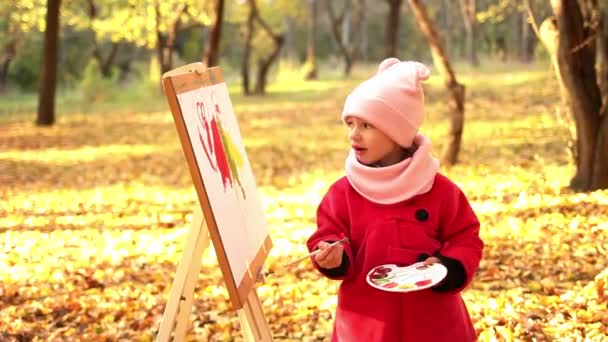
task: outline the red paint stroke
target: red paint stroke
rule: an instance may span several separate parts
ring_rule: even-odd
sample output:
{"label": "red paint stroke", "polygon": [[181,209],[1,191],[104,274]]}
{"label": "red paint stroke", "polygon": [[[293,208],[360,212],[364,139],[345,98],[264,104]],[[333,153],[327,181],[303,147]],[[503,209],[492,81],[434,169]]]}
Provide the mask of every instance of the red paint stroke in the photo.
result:
{"label": "red paint stroke", "polygon": [[206,132],[207,141],[203,138],[199,127],[198,132],[199,139],[201,143],[206,156],[212,169],[217,172],[217,168],[214,164],[211,157],[214,153],[213,145],[211,139],[211,135],[209,127],[205,117],[205,109],[204,104],[200,101],[196,101],[196,109],[199,121],[203,126]]}
{"label": "red paint stroke", "polygon": [[225,191],[229,182],[232,187],[232,176],[230,170],[229,164],[222,143],[221,137],[216,120],[215,116],[212,116],[211,123],[211,128],[214,144],[216,148],[215,151],[216,159],[218,168],[221,175],[222,180],[224,187]]}
{"label": "red paint stroke", "polygon": [[[216,115],[211,114],[211,121],[207,119],[205,104],[201,101],[196,101],[196,110],[199,121],[203,127],[206,134],[206,139],[204,138],[200,128],[198,130],[198,135],[206,156],[213,171],[220,173],[223,185],[225,190],[233,185],[232,175],[230,169],[229,163],[224,149],[220,131],[216,119]],[[218,110],[219,106],[215,103],[215,109]]]}

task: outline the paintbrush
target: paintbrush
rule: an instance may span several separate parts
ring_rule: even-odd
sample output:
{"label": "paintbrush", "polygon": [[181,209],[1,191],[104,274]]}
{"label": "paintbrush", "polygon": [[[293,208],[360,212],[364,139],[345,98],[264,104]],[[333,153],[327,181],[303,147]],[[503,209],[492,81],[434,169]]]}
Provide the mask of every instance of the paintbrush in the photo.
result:
{"label": "paintbrush", "polygon": [[[290,267],[304,260],[314,256],[318,254],[323,250],[319,249],[318,249],[308,254],[290,262],[283,267],[287,268]],[[330,248],[342,243],[348,242],[348,237],[347,239],[346,237],[342,239],[334,242],[329,245],[328,248]]]}

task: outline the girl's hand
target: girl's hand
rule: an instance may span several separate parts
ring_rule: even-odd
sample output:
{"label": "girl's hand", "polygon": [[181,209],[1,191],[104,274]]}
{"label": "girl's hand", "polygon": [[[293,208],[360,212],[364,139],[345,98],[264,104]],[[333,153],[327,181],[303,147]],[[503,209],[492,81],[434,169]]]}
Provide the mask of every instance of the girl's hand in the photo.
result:
{"label": "girl's hand", "polygon": [[431,265],[437,263],[441,263],[440,259],[436,257],[429,257],[424,261],[424,265]]}
{"label": "girl's hand", "polygon": [[325,242],[323,241],[318,243],[317,248],[322,251],[313,257],[315,261],[321,268],[328,269],[336,268],[340,266],[342,262],[343,250],[343,244],[341,243],[336,245],[332,247],[329,247],[331,243]]}

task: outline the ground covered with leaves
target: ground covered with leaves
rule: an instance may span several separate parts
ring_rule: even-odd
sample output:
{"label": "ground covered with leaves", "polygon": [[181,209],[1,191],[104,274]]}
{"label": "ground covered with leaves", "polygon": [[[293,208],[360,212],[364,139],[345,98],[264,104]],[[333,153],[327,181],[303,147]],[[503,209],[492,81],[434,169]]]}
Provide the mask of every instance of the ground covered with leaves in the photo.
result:
{"label": "ground covered with leaves", "polygon": [[[59,109],[58,124],[50,128],[34,127],[31,116],[0,123],[0,340],[150,341],[155,337],[184,245],[196,198],[170,113],[161,101],[157,112],[137,112],[138,104],[108,113],[63,115]],[[574,170],[568,150],[568,122],[559,114],[557,85],[546,67],[522,72],[465,73],[461,76],[468,87],[465,130],[459,165],[440,170],[460,185],[467,194],[482,223],[482,235],[487,247],[475,282],[463,294],[481,341],[608,341],[607,286],[608,218],[608,190],[577,194],[566,187]],[[348,143],[338,114],[345,95],[356,83],[336,80],[273,88],[268,98],[233,97],[242,133],[262,199],[274,246],[265,266],[272,272],[257,290],[275,341],[329,341],[337,283],[320,277],[306,261],[289,270],[280,266],[306,252],[304,242],[314,230],[315,208],[327,187],[341,174]],[[212,248],[205,252],[202,271],[196,283],[190,340],[228,341],[242,340],[237,314],[232,310]],[[439,79],[434,77],[427,88],[428,116],[422,130],[433,139],[435,151],[440,152],[447,136],[446,95]]]}

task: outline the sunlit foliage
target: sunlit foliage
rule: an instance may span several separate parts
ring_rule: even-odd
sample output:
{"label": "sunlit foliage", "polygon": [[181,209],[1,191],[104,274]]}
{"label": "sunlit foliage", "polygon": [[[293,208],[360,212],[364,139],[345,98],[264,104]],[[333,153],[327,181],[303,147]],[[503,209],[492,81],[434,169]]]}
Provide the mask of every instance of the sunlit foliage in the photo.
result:
{"label": "sunlit foliage", "polygon": [[[105,41],[119,42],[123,41],[150,48],[156,47],[157,41],[157,30],[162,33],[166,33],[168,29],[168,21],[179,15],[183,26],[196,25],[205,26],[211,22],[210,12],[213,5],[213,1],[201,0],[173,0],[169,1],[135,0],[75,0],[66,2],[62,8],[65,24],[81,30],[91,30],[98,40]],[[95,15],[91,16],[91,4],[94,8]]]}

